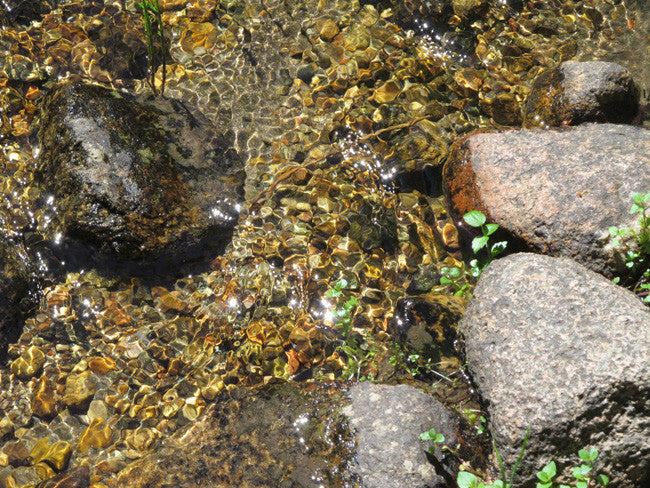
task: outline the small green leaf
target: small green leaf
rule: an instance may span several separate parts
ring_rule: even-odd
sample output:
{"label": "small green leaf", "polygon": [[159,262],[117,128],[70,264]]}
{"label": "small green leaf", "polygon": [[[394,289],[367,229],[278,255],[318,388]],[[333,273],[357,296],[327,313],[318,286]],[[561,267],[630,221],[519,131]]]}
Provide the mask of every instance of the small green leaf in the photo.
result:
{"label": "small green leaf", "polygon": [[481,249],[487,245],[489,238],[486,236],[480,236],[475,238],[474,238],[472,242],[472,249],[475,254]]}
{"label": "small green leaf", "polygon": [[611,236],[617,236],[618,234],[618,229],[616,226],[612,226],[608,228],[608,231]]}
{"label": "small green leaf", "polygon": [[492,247],[490,252],[491,256],[491,257],[495,257],[500,254],[506,249],[507,245],[507,241],[502,241],[495,243]]}
{"label": "small green leaf", "polygon": [[556,464],[552,461],[544,467],[541,471],[537,473],[537,476],[541,481],[546,482],[550,481],[556,474]]}
{"label": "small green leaf", "polygon": [[461,274],[461,269],[457,267],[453,267],[449,269],[448,274],[449,276],[454,277],[459,277]]}
{"label": "small green leaf", "polygon": [[486,216],[482,212],[478,211],[470,211],[463,216],[463,220],[468,224],[473,227],[479,227],[486,223]]}
{"label": "small green leaf", "polygon": [[632,198],[637,204],[642,205],[647,202],[650,197],[650,193],[645,195],[636,192],[632,194]]}
{"label": "small green leaf", "polygon": [[600,474],[596,476],[596,481],[602,486],[607,486],[609,482],[609,477],[603,474]]}
{"label": "small green leaf", "polygon": [[497,224],[490,223],[485,225],[487,232],[486,231],[484,235],[488,235],[488,236],[494,233],[499,227],[499,225]]}
{"label": "small green leaf", "polygon": [[445,438],[443,434],[438,433],[432,441],[436,443],[441,443],[445,441]]}
{"label": "small green leaf", "polygon": [[595,447],[591,447],[588,452],[588,461],[593,463],[598,457],[599,454],[597,449]]}
{"label": "small green leaf", "polygon": [[631,207],[629,211],[630,214],[634,214],[643,212],[644,205],[639,205],[635,203],[631,206]]}
{"label": "small green leaf", "polygon": [[588,482],[586,481],[577,481],[576,484],[576,488],[588,488]]}
{"label": "small green leaf", "polygon": [[452,284],[453,282],[450,278],[446,276],[442,276],[440,279],[440,284],[444,284],[442,285],[448,284]]}
{"label": "small green leaf", "polygon": [[466,471],[459,471],[457,477],[456,481],[457,481],[458,488],[476,488],[478,483],[478,478],[473,474]]}
{"label": "small green leaf", "polygon": [[552,482],[537,482],[536,484],[536,488],[549,488],[552,486]]}

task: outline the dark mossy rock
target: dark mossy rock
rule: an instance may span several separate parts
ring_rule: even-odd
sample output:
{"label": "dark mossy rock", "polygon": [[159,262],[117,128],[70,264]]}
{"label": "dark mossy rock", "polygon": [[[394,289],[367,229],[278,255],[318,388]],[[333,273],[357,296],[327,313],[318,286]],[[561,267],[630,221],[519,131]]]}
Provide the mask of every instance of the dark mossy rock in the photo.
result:
{"label": "dark mossy rock", "polygon": [[2,237],[0,241],[0,362],[4,361],[7,344],[15,341],[22,331],[22,323],[26,317],[38,304],[37,270],[25,252],[21,252],[20,248],[14,243]]}
{"label": "dark mossy rock", "polygon": [[110,259],[181,262],[220,252],[229,241],[243,197],[244,172],[242,159],[232,147],[233,134],[217,134],[206,119],[189,111],[181,102],[166,99],[144,100],[98,86],[74,83],[65,83],[55,87],[43,104],[39,136],[41,149],[37,161],[37,177],[44,192],[53,192],[59,221],[46,230],[46,239],[52,242],[63,240],[58,246],[62,259],[73,260],[84,246]]}
{"label": "dark mossy rock", "polygon": [[58,5],[58,0],[3,0],[0,4],[0,24],[18,24],[27,25],[32,21],[41,19],[43,14],[47,13]]}
{"label": "dark mossy rock", "polygon": [[639,91],[627,70],[616,63],[596,61],[587,62],[567,61],[554,68],[547,70],[537,77],[526,102],[523,127],[539,127],[569,125],[576,125],[586,122],[632,123],[639,111]]}
{"label": "dark mossy rock", "polygon": [[[309,488],[350,486],[418,488],[447,486],[442,474],[450,476],[441,462],[437,468],[428,463],[425,453],[428,445],[418,437],[420,433],[433,428],[442,433],[450,444],[457,442],[457,420],[442,404],[411,386],[376,385],[365,381],[349,389],[333,383],[296,384],[292,383],[269,385],[253,389],[240,388],[221,392],[201,418],[164,441],[155,451],[130,465],[118,475],[117,486],[160,488],[172,486],[179,488],[197,488],[206,486],[276,488]],[[439,447],[435,455],[439,460],[444,458]]]}

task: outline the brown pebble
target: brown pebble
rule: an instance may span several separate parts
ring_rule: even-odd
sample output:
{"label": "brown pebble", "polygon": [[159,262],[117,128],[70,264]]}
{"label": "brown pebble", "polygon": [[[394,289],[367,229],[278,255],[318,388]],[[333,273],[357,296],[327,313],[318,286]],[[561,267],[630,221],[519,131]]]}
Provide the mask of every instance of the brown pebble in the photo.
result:
{"label": "brown pebble", "polygon": [[70,375],[66,378],[65,391],[63,398],[64,403],[73,410],[78,411],[82,411],[86,410],[95,393],[96,388],[90,377],[92,373],[89,371],[84,371],[83,373]]}
{"label": "brown pebble", "polygon": [[94,357],[89,361],[88,365],[90,369],[93,373],[100,374],[105,374],[116,368],[116,363],[112,358],[106,357]]}
{"label": "brown pebble", "polygon": [[44,374],[36,383],[32,392],[31,405],[33,414],[41,418],[53,418],[57,413],[55,397],[55,393],[51,382]]}
{"label": "brown pebble", "polygon": [[18,358],[11,363],[11,372],[21,379],[29,379],[38,373],[44,364],[46,359],[45,355],[41,349],[36,346],[31,346]]}
{"label": "brown pebble", "polygon": [[95,418],[85,430],[80,434],[77,446],[78,451],[85,454],[90,447],[99,448],[104,448],[109,446],[112,442],[113,431],[103,418]]}
{"label": "brown pebble", "polygon": [[450,223],[446,223],[442,230],[442,238],[444,245],[452,249],[459,249],[460,246],[459,243],[458,231],[454,225]]}
{"label": "brown pebble", "polygon": [[105,485],[96,484],[90,485],[90,475],[88,465],[74,468],[64,473],[59,474],[38,485],[41,488],[92,488],[98,488],[102,487],[105,488]]}

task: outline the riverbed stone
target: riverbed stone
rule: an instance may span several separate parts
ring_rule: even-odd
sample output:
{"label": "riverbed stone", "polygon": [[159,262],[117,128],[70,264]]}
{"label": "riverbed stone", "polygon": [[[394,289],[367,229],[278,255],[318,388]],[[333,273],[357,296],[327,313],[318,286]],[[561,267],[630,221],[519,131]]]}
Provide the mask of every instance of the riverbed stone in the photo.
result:
{"label": "riverbed stone", "polygon": [[[423,443],[418,435],[432,428],[438,433],[442,433],[448,445],[455,445],[458,440],[456,434],[457,422],[454,417],[441,403],[411,386],[405,385],[382,385],[369,382],[361,382],[350,389],[351,404],[342,409],[356,433],[357,439],[356,465],[353,469],[363,481],[363,486],[370,488],[382,488],[388,486],[398,486],[402,488],[418,488],[440,486],[447,486],[443,473],[438,471],[427,460]],[[436,455],[438,459],[442,458],[440,447],[436,447]]]}
{"label": "riverbed stone", "polygon": [[[18,246],[13,242],[0,235],[0,361],[4,359],[7,345],[18,338],[22,330],[22,324],[26,315],[31,312],[37,303],[36,293],[38,274],[36,269],[31,262],[25,260],[24,254]],[[0,211],[0,221],[6,216]]]}
{"label": "riverbed stone", "polygon": [[[161,259],[176,263],[219,252],[227,243],[238,218],[238,210],[243,198],[244,171],[241,159],[232,146],[231,135],[217,133],[208,121],[180,102],[172,99],[135,97],[94,85],[66,82],[55,87],[44,102],[39,133],[41,151],[37,160],[38,179],[45,192],[52,192],[61,220],[60,229],[53,225],[49,236],[53,248],[66,247],[66,241],[87,245],[113,260]],[[70,243],[69,261],[73,260],[78,249]]]}
{"label": "riverbed stone", "polygon": [[48,12],[57,5],[58,0],[3,0],[0,4],[0,24],[19,24],[28,25],[30,22],[41,19],[42,15]]}
{"label": "riverbed stone", "polygon": [[639,91],[628,71],[617,63],[598,61],[579,62],[575,61],[567,61],[544,72],[535,79],[525,106],[523,127],[540,127],[570,125],[576,125],[587,122],[632,123],[639,110]]}
{"label": "riverbed stone", "polygon": [[[370,488],[382,486],[421,487],[443,486],[443,478],[427,460],[424,452],[429,445],[418,437],[420,433],[431,428],[443,433],[451,444],[457,441],[455,418],[437,401],[410,386],[377,385],[365,382],[349,389],[336,383],[302,384],[284,383],[252,389],[237,389],[217,394],[215,401],[195,423],[177,433],[153,453],[125,468],[118,477],[118,486],[155,488],[172,485],[182,488],[197,487],[215,483],[225,486],[288,487],[350,486],[359,484]],[[435,454],[442,460],[442,451]]]}
{"label": "riverbed stone", "polygon": [[65,386],[65,392],[63,396],[63,402],[72,410],[76,412],[85,412],[87,409],[96,391],[96,386],[91,371],[85,371],[81,373],[69,375],[66,379]]}
{"label": "riverbed stone", "polygon": [[617,245],[608,231],[609,227],[638,228],[638,215],[629,214],[633,192],[647,192],[650,187],[650,131],[632,126],[608,124],[585,124],[581,126],[555,130],[525,129],[496,133],[476,133],[458,142],[444,167],[444,189],[453,217],[458,220],[468,211],[479,210],[506,232],[508,240],[544,254],[571,257],[588,267],[609,277],[625,271],[625,253],[628,248],[637,249],[632,239]]}
{"label": "riverbed stone", "polygon": [[512,465],[521,447],[526,429],[530,426],[530,436],[518,476],[523,486],[534,486],[535,472],[554,459],[561,470],[577,464],[577,451],[582,448],[595,447],[600,452],[595,471],[608,475],[619,487],[641,487],[650,479],[650,421],[647,414],[650,389],[650,311],[634,294],[571,260],[527,253],[519,253],[492,262],[481,276],[459,328],[464,338],[469,369],[475,383],[488,408],[492,435],[507,464]]}

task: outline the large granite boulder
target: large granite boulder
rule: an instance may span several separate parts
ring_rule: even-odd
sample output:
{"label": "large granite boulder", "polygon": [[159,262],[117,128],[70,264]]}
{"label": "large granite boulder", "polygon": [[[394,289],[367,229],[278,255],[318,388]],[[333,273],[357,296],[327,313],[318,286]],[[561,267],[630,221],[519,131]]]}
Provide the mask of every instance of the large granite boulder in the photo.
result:
{"label": "large granite boulder", "polygon": [[[253,389],[237,389],[219,394],[202,418],[165,441],[159,449],[123,470],[118,477],[117,486],[157,488],[172,486],[183,488],[211,486],[314,488],[325,486],[348,486],[418,488],[446,486],[444,479],[428,461],[425,455],[427,444],[419,438],[419,434],[431,428],[443,433],[450,444],[457,442],[455,418],[437,401],[410,386],[392,386],[361,383],[347,391],[334,384],[282,384]],[[438,449],[435,457],[443,459],[442,452]]]}
{"label": "large granite boulder", "polygon": [[580,126],[556,130],[516,130],[499,133],[476,133],[458,142],[444,167],[444,188],[452,214],[457,221],[468,211],[479,210],[509,234],[509,238],[543,254],[571,257],[593,270],[611,276],[625,270],[625,255],[627,246],[636,247],[631,241],[615,247],[608,227],[631,228],[637,227],[638,215],[629,214],[633,192],[647,192],[650,187],[650,131],[632,126],[605,124],[585,124]]}
{"label": "large granite boulder", "polygon": [[169,260],[173,264],[220,251],[228,241],[238,218],[239,205],[243,200],[244,173],[242,160],[232,146],[233,134],[218,134],[204,117],[190,112],[181,102],[165,99],[145,100],[92,85],[65,83],[56,87],[44,102],[39,133],[40,153],[37,159],[37,176],[44,191],[52,193],[59,220],[45,230],[50,241],[63,247],[68,244],[73,251],[62,257],[71,260],[79,253],[77,242],[111,259]]}
{"label": "large granite boulder", "polygon": [[587,122],[631,123],[639,112],[639,91],[627,70],[616,63],[597,61],[584,62],[566,61],[555,67],[547,70],[535,79],[526,103],[523,126],[527,128],[568,125],[576,125]]}
{"label": "large granite boulder", "polygon": [[490,414],[490,428],[497,446],[509,465],[513,463],[522,444],[526,429],[530,426],[530,439],[517,476],[523,486],[534,486],[535,473],[553,459],[561,470],[575,464],[578,449],[594,446],[601,452],[596,465],[597,471],[607,474],[617,487],[642,487],[650,480],[650,321],[650,311],[635,295],[569,259],[519,253],[497,260],[488,266],[480,278],[459,329],[464,338],[469,369]]}

